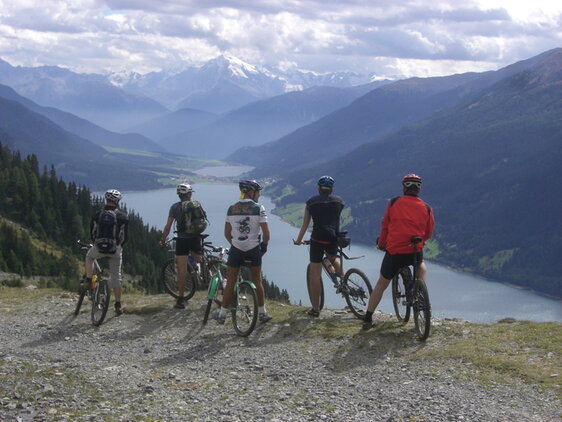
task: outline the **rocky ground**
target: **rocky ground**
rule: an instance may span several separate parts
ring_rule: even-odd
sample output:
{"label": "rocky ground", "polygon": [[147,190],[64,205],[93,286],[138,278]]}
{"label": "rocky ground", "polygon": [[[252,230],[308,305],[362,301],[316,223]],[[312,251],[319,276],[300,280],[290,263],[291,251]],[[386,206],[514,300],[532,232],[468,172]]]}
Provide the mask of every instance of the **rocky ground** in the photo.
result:
{"label": "rocky ground", "polygon": [[100,328],[90,325],[88,302],[78,317],[74,318],[75,295],[57,292],[14,304],[0,292],[0,421],[410,421],[561,421],[561,403],[555,392],[520,382],[481,382],[469,362],[418,357],[427,348],[439,348],[447,339],[447,328],[465,324],[461,321],[435,321],[438,326],[425,344],[413,339],[412,324],[399,326],[391,315],[375,314],[377,325],[369,331],[361,331],[359,321],[343,310],[327,310],[318,320],[305,316],[305,308],[273,306],[274,320],[259,326],[249,338],[236,337],[231,325],[220,326],[211,320],[205,327],[201,324],[204,302],[200,294],[183,310],[173,309],[171,298],[162,295],[136,298],[123,316],[110,315]]}

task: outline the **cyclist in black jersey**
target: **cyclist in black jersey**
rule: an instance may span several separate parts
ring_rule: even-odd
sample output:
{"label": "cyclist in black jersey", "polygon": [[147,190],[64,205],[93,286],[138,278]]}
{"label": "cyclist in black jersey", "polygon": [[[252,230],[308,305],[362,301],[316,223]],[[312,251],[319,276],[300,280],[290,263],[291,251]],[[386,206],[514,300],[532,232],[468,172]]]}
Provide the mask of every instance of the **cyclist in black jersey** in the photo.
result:
{"label": "cyclist in black jersey", "polygon": [[320,280],[322,268],[322,259],[325,254],[329,258],[337,272],[340,273],[340,263],[337,254],[337,234],[339,230],[341,213],[345,205],[343,200],[338,196],[333,194],[334,179],[329,176],[322,176],[318,181],[318,194],[310,198],[306,203],[303,221],[299,234],[293,244],[300,245],[311,221],[314,223],[310,240],[310,272],[312,304],[312,309],[308,311],[309,316],[318,317],[320,312]]}

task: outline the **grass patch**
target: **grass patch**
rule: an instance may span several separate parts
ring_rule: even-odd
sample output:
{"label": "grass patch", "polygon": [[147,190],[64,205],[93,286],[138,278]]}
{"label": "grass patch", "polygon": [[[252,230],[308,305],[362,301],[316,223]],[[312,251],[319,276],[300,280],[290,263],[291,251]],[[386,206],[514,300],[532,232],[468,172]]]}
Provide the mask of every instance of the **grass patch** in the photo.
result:
{"label": "grass patch", "polygon": [[475,376],[483,382],[510,382],[517,380],[555,390],[561,396],[562,364],[562,324],[554,322],[550,323],[514,322],[508,324],[502,323],[488,325],[470,324],[449,328],[449,334],[444,342],[437,348],[427,348],[420,352],[421,356],[440,359],[468,362],[477,370]]}
{"label": "grass patch", "polygon": [[289,223],[294,226],[301,227],[304,214],[304,204],[300,203],[292,203],[282,207],[278,207],[274,208],[273,213],[279,216],[285,221]]}

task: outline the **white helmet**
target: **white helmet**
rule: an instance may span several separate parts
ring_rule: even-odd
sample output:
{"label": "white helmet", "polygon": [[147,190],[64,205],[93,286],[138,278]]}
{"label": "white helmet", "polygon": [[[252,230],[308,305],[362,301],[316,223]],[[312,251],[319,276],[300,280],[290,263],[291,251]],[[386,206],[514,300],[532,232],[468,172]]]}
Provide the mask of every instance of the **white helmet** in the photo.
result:
{"label": "white helmet", "polygon": [[193,192],[191,185],[184,183],[182,183],[178,185],[176,190],[178,195],[184,195]]}
{"label": "white helmet", "polygon": [[114,189],[110,189],[105,192],[105,199],[112,202],[117,203],[121,200],[122,196],[120,192],[118,190]]}

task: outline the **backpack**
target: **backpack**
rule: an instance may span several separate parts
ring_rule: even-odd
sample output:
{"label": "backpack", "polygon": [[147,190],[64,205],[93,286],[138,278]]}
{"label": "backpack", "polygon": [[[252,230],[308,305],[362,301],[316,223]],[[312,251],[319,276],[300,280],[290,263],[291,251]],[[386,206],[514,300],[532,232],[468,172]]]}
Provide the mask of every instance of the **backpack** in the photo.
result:
{"label": "backpack", "polygon": [[192,235],[199,235],[207,228],[207,219],[206,214],[199,202],[195,200],[191,200],[189,201],[185,201],[181,203],[181,216],[177,223],[177,232]]}
{"label": "backpack", "polygon": [[95,231],[95,240],[94,242],[99,252],[111,254],[115,253],[118,244],[117,237],[117,213],[113,210],[102,210],[96,222]]}

